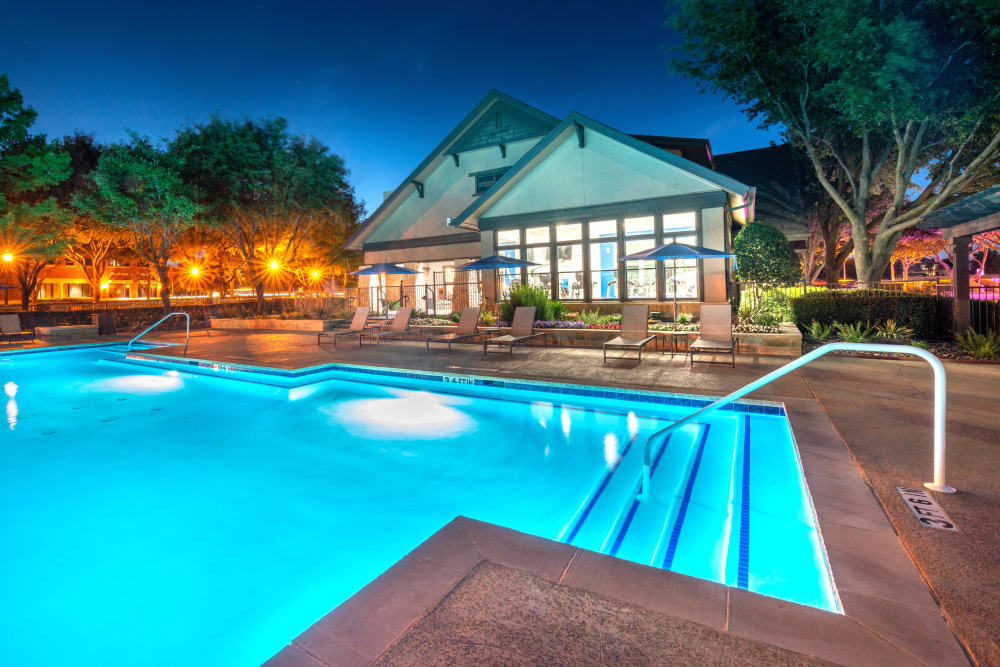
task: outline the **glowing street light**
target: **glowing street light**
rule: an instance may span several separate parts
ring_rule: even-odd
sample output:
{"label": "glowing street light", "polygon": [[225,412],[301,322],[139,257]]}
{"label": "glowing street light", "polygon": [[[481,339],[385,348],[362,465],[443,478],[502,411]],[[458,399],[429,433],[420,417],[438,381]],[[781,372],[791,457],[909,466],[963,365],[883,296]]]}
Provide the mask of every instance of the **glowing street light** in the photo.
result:
{"label": "glowing street light", "polygon": [[317,271],[313,271],[312,273],[312,277],[315,278],[319,278],[319,272]]}
{"label": "glowing street light", "polygon": [[4,253],[3,252],[2,258],[4,262],[12,262],[14,258],[12,253],[9,250]]}
{"label": "glowing street light", "polygon": [[103,290],[107,290],[109,287],[109,283],[107,282],[102,282],[100,286],[100,289]]}
{"label": "glowing street light", "polygon": [[190,272],[192,276],[196,276],[199,275],[199,270],[197,266],[191,268]]}
{"label": "glowing street light", "polygon": [[269,265],[271,270],[277,270],[279,267],[278,261],[276,260],[272,260]]}

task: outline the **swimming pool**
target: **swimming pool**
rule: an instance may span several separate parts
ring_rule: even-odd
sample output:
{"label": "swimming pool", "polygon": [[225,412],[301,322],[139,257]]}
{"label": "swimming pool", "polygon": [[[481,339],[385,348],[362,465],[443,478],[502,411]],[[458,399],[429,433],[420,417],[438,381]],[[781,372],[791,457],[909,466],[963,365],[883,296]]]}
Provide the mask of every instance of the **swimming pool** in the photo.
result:
{"label": "swimming pool", "polygon": [[372,579],[458,514],[832,611],[839,606],[787,420],[778,407],[744,404],[683,428],[653,451],[655,503],[633,502],[645,438],[691,410],[701,398],[344,366],[260,374],[208,363],[165,364],[153,357],[126,362],[120,349],[109,347],[8,355],[0,360],[0,380],[7,398],[0,473],[0,590],[1,664],[251,665],[265,660],[310,624]]}

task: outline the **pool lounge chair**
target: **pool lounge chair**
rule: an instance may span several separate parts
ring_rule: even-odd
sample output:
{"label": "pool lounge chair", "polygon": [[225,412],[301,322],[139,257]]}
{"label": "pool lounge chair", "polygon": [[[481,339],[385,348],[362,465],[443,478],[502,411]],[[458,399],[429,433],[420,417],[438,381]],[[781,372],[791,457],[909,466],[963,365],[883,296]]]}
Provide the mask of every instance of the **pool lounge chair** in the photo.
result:
{"label": "pool lounge chair", "polygon": [[638,354],[638,362],[641,363],[642,348],[657,337],[649,335],[648,326],[648,305],[642,304],[630,304],[622,306],[622,316],[619,336],[608,341],[603,344],[604,363],[607,362],[607,349],[628,350],[635,350]]}
{"label": "pool lounge chair", "polygon": [[450,354],[452,344],[458,342],[465,342],[482,335],[478,330],[478,322],[482,308],[471,306],[463,308],[459,322],[456,331],[451,333],[428,336],[426,342],[427,351],[430,352],[430,342],[448,343],[448,351]]}
{"label": "pool lounge chair", "polygon": [[547,348],[547,336],[545,332],[534,332],[533,325],[536,309],[532,306],[522,306],[515,309],[511,330],[510,334],[500,336],[484,340],[484,356],[486,356],[489,346],[493,345],[501,348],[506,345],[509,349],[509,353],[512,357],[514,345],[522,344],[534,338],[542,337]]}
{"label": "pool lounge chair", "polygon": [[35,335],[33,330],[23,330],[20,321],[18,314],[2,314],[0,317],[0,336],[10,344],[15,340],[35,340]]}
{"label": "pool lounge chair", "polygon": [[336,348],[336,342],[339,337],[359,335],[359,347],[361,343],[361,335],[373,328],[366,324],[370,311],[370,307],[358,307],[355,313],[349,328],[345,329],[319,332],[317,336],[317,343],[320,344],[324,336],[333,338],[334,346]]}
{"label": "pool lounge chair", "polygon": [[[705,304],[700,307],[700,329],[698,339],[690,345],[689,351],[690,365],[694,363],[696,353],[706,354],[724,354],[728,353],[731,357],[731,365],[735,368],[735,342],[732,329],[732,314],[731,305],[727,304]],[[705,362],[709,363],[725,363],[723,362]]]}
{"label": "pool lounge chair", "polygon": [[362,334],[360,343],[368,339],[374,340],[377,349],[382,339],[398,338],[402,339],[409,331],[409,322],[413,309],[412,307],[402,307],[397,311],[395,316],[387,329],[379,331],[369,331]]}

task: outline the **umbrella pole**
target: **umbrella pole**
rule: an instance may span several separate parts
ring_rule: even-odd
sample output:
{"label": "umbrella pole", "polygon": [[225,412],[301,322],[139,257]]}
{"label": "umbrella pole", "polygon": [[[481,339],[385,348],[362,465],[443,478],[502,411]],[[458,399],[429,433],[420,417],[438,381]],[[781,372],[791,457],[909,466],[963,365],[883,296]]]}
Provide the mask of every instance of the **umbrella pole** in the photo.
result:
{"label": "umbrella pole", "polygon": [[677,310],[678,306],[677,301],[677,291],[676,268],[676,258],[673,262],[672,280],[673,284],[673,327],[675,334],[677,331],[677,321],[678,315]]}

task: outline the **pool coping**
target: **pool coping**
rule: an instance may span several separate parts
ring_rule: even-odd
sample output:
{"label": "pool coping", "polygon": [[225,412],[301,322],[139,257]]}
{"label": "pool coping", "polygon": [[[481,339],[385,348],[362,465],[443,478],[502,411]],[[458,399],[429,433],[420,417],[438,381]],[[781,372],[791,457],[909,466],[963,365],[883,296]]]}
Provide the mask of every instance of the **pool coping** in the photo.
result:
{"label": "pool coping", "polygon": [[661,569],[635,563],[464,517],[457,517],[360,590],[309,627],[267,662],[271,667],[371,664],[484,561],[524,570],[543,579],[694,622],[741,637],[839,663],[969,665],[969,659],[942,614],[938,604],[905,550],[847,447],[816,400],[786,398],[785,405],[843,610],[841,615]]}
{"label": "pool coping", "polygon": [[[292,389],[336,378],[321,377],[333,373],[353,373],[390,379],[395,378],[459,385],[468,385],[494,389],[509,389],[666,405],[695,408],[702,408],[712,403],[718,397],[702,395],[565,382],[545,381],[471,374],[407,369],[374,365],[334,362],[292,369],[287,369],[249,364],[224,362],[143,352],[125,354],[125,361],[173,366],[192,372],[208,370],[213,377],[226,377],[227,372],[274,377],[293,381],[301,379],[302,383],[276,386]],[[729,403],[718,409],[722,412],[784,416],[786,411],[782,402],[743,398]],[[246,378],[230,377],[234,380],[253,381]]]}

